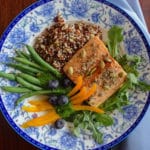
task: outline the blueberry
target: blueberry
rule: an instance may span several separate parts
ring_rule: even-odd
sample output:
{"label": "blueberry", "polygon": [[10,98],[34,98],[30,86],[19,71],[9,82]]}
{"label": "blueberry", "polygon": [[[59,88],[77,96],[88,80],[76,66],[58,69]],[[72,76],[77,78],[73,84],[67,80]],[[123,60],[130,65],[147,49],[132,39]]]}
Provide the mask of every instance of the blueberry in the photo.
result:
{"label": "blueberry", "polygon": [[69,101],[68,97],[64,95],[62,95],[58,97],[58,104],[60,105],[64,105],[68,103]]}
{"label": "blueberry", "polygon": [[58,87],[59,85],[59,81],[57,80],[53,80],[49,81],[49,88],[54,89]]}
{"label": "blueberry", "polygon": [[56,119],[55,126],[58,130],[59,129],[63,128],[65,124],[65,120],[63,119],[58,119],[57,121]]}
{"label": "blueberry", "polygon": [[63,81],[63,86],[65,87],[72,86],[72,84],[73,84],[71,80],[67,78],[66,77]]}
{"label": "blueberry", "polygon": [[56,95],[52,95],[49,99],[49,102],[53,105],[57,105],[58,103],[58,97]]}

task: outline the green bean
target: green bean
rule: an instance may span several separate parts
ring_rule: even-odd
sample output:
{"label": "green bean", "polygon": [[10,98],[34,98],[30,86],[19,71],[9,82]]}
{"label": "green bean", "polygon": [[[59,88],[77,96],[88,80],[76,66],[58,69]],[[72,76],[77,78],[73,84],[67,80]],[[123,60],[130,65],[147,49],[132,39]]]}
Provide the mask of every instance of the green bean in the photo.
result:
{"label": "green bean", "polygon": [[31,58],[30,54],[24,51],[21,51],[21,53],[25,58],[30,59],[31,59]]}
{"label": "green bean", "polygon": [[33,62],[30,61],[25,58],[17,57],[12,58],[17,61],[18,62],[19,62],[23,64],[30,65],[28,66],[34,67],[40,70],[46,71],[47,70],[43,68]]}
{"label": "green bean", "polygon": [[5,64],[7,65],[21,71],[25,72],[38,73],[43,71],[40,70],[26,65],[20,64],[9,63]]}
{"label": "green bean", "polygon": [[22,52],[17,50],[15,51],[17,55],[18,56],[24,58],[26,57],[21,53]]}
{"label": "green bean", "polygon": [[41,90],[42,88],[33,84],[30,83],[20,77],[16,77],[18,83],[19,83],[23,86],[32,90]]}
{"label": "green bean", "polygon": [[35,61],[41,65],[46,68],[57,77],[60,78],[62,77],[62,74],[56,69],[42,59],[37,53],[34,49],[34,48],[28,45],[26,45],[27,48],[29,52],[32,56]]}
{"label": "green bean", "polygon": [[18,87],[6,86],[5,86],[0,87],[5,91],[15,93],[23,93],[30,92],[32,91],[27,88],[22,87]]}
{"label": "green bean", "polygon": [[43,90],[31,92],[23,95],[16,101],[16,106],[20,103],[25,99],[35,95],[50,94],[54,94],[59,95],[63,94],[63,95],[67,94],[70,90],[70,88],[65,89],[63,88],[58,88],[60,89],[48,90]]}
{"label": "green bean", "polygon": [[1,77],[11,80],[15,80],[15,75],[11,73],[7,73],[0,71],[0,77]]}
{"label": "green bean", "polygon": [[19,73],[18,75],[22,78],[34,84],[41,86],[41,84],[40,80],[35,77],[25,73]]}

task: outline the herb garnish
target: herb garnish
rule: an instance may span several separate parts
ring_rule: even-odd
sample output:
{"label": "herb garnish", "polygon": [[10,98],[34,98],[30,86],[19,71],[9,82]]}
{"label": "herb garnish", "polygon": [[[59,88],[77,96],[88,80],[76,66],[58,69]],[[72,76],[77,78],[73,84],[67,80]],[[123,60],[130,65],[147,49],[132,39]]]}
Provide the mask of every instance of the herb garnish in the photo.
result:
{"label": "herb garnish", "polygon": [[103,142],[103,133],[100,132],[99,127],[102,126],[109,126],[113,124],[113,120],[109,115],[105,114],[100,114],[88,111],[79,111],[81,112],[74,113],[73,116],[71,116],[72,121],[74,125],[73,133],[77,136],[79,136],[81,131],[84,130],[84,131],[89,130],[91,132],[92,136],[95,140],[96,142],[101,143]]}
{"label": "herb garnish", "polygon": [[64,105],[59,105],[55,106],[56,112],[64,119],[68,118],[75,112],[72,107],[72,105],[70,102]]}
{"label": "herb garnish", "polygon": [[99,114],[94,112],[86,111],[79,111],[77,112],[73,110],[72,105],[73,104],[69,103],[64,105],[54,107],[56,108],[56,112],[64,119],[68,121],[73,122],[74,126],[73,131],[72,131],[74,135],[79,136],[81,131],[84,130],[89,130],[91,132],[92,136],[95,140],[96,142],[101,143],[103,142],[103,135],[99,130],[98,128],[101,126],[109,126],[113,124],[113,120],[109,115],[105,114]]}
{"label": "herb garnish", "polygon": [[110,52],[110,54],[114,59],[117,55],[118,57],[119,51],[119,46],[120,42],[122,42],[123,41],[122,28],[117,26],[113,26],[108,32],[108,39],[109,39],[107,43],[108,48]]}
{"label": "herb garnish", "polygon": [[103,109],[107,112],[111,112],[116,109],[122,111],[122,107],[129,104],[130,103],[129,98],[129,91],[135,90],[135,88],[139,88],[142,90],[146,91],[150,91],[150,85],[144,82],[145,81],[140,81],[139,78],[138,66],[142,61],[139,56],[131,55],[126,54],[122,56],[121,55],[119,52],[119,45],[121,41],[122,43],[123,37],[122,32],[122,28],[121,28],[117,26],[113,26],[108,32],[108,36],[109,40],[108,43],[107,43],[110,54],[114,57],[127,73],[127,78],[125,82],[121,88],[112,96],[99,107]]}

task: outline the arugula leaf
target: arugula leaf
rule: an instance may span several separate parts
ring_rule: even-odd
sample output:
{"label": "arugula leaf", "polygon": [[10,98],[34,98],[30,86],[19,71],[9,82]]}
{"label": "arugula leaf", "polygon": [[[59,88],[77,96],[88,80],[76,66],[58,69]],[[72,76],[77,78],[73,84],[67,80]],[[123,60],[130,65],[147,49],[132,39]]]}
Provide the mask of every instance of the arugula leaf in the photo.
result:
{"label": "arugula leaf", "polygon": [[122,42],[123,41],[122,28],[121,28],[117,26],[113,26],[108,32],[108,39],[109,39],[107,43],[108,48],[110,52],[111,56],[115,58],[117,55],[118,57],[119,51],[119,46],[120,42]]}
{"label": "arugula leaf", "polygon": [[113,124],[113,120],[109,115],[105,114],[95,114],[96,118],[94,119],[98,122],[99,122],[104,126],[111,126]]}
{"label": "arugula leaf", "polygon": [[136,75],[137,74],[132,73],[128,73],[127,76],[127,77],[132,84],[133,85],[134,84],[138,84],[138,79]]}
{"label": "arugula leaf", "polygon": [[80,134],[80,128],[77,126],[76,128],[75,126],[72,132],[74,135],[78,137]]}
{"label": "arugula leaf", "polygon": [[138,81],[138,85],[140,86],[141,90],[146,91],[150,91],[150,85],[142,81]]}
{"label": "arugula leaf", "polygon": [[141,63],[141,58],[139,56],[135,55],[131,55],[123,54],[125,55],[121,56],[119,60],[118,60],[121,65],[123,66],[130,63],[134,63],[134,66],[139,66],[137,65]]}
{"label": "arugula leaf", "polygon": [[122,107],[129,104],[130,103],[129,98],[129,91],[128,91],[132,86],[131,82],[128,80],[127,80],[119,90],[106,101],[102,104],[103,105],[98,106],[106,112],[111,112],[117,109],[121,112],[122,112]]}
{"label": "arugula leaf", "polygon": [[92,130],[93,128],[93,133],[92,137],[94,138],[96,142],[101,144],[102,142],[103,144],[103,135],[98,129],[93,126]]}
{"label": "arugula leaf", "polygon": [[100,114],[88,111],[81,111],[74,113],[70,118],[72,122],[73,120],[74,127],[73,131],[72,131],[74,135],[79,136],[82,129],[83,130],[88,130],[92,133],[92,137],[94,138],[96,142],[101,143],[103,142],[103,134],[97,129],[101,126],[109,126],[113,124],[113,120],[109,115],[105,114]]}
{"label": "arugula leaf", "polygon": [[142,61],[140,57],[139,56],[129,55],[126,54],[119,58],[119,60],[118,60],[121,65],[128,74],[127,77],[130,83],[130,90],[131,88],[134,89],[137,87],[142,89],[140,90],[146,91],[150,91],[150,85],[144,82],[145,81],[140,81],[139,78],[138,66],[141,62]]}
{"label": "arugula leaf", "polygon": [[129,98],[129,94],[126,90],[126,87],[124,92],[118,92],[116,93],[112,96],[106,101],[101,105],[100,104],[100,108],[104,110],[106,112],[111,112],[117,109],[121,112],[122,112],[122,107],[129,104],[130,103]]}
{"label": "arugula leaf", "polygon": [[119,63],[127,73],[132,73],[136,75],[138,78],[139,73],[137,69],[138,66],[141,62],[141,58],[138,56],[133,55],[129,55],[125,54],[126,55],[120,56],[120,59],[119,57],[117,61],[119,62]]}
{"label": "arugula leaf", "polygon": [[75,112],[72,107],[71,103],[70,103],[63,105],[59,105],[55,107],[56,111],[62,118],[66,119],[72,115],[74,112],[75,114]]}

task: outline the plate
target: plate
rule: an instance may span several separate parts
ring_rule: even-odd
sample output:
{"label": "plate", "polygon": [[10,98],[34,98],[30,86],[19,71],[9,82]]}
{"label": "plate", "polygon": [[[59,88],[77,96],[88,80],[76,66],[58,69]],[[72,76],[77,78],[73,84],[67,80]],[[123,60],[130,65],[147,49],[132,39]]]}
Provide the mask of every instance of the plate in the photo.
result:
{"label": "plate", "polygon": [[[149,60],[150,54],[148,51],[150,48],[148,43],[145,37],[140,28],[132,18],[122,10],[114,5],[104,0],[60,0],[56,1],[46,0],[37,2],[25,9],[22,13],[18,15],[8,27],[4,33],[1,39],[0,47],[1,51],[0,54],[0,58],[1,62],[7,62],[12,61],[8,58],[14,56],[15,52],[14,49],[20,48],[20,43],[25,43],[32,44],[34,38],[46,27],[51,24],[53,19],[59,11],[64,16],[65,20],[70,21],[80,20],[89,21],[93,23],[98,24],[103,28],[108,29],[113,25],[118,25],[123,28],[124,40],[123,44],[125,49],[127,53],[137,55],[144,59],[142,63],[139,67],[140,74],[142,79],[149,81],[150,77],[149,71],[150,69]],[[66,150],[70,149],[74,150],[95,149],[107,149],[115,145],[123,140],[138,124],[143,117],[148,107],[149,101],[150,96],[148,92],[143,93],[137,89],[130,97],[131,104],[123,108],[124,112],[123,114],[118,111],[114,111],[111,115],[114,119],[114,124],[110,127],[105,128],[101,128],[101,130],[104,134],[104,143],[100,145],[94,142],[90,135],[84,133],[78,138],[74,137],[69,131],[67,127],[61,130],[57,130],[53,127],[48,125],[42,127],[36,128],[31,128],[23,129],[19,126],[26,120],[37,115],[36,113],[30,114],[24,112],[18,107],[14,109],[14,104],[16,100],[19,96],[18,94],[13,94],[2,91],[0,91],[1,98],[0,99],[0,107],[3,114],[6,119],[13,129],[22,137],[27,141],[41,149],[61,149]],[[0,79],[1,85],[8,85],[15,86],[16,83],[8,81],[9,80]],[[11,72],[12,70],[5,65],[0,65],[0,71]]]}

